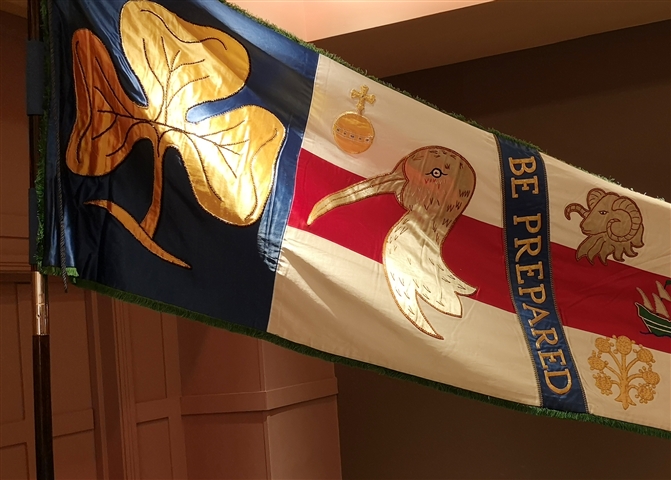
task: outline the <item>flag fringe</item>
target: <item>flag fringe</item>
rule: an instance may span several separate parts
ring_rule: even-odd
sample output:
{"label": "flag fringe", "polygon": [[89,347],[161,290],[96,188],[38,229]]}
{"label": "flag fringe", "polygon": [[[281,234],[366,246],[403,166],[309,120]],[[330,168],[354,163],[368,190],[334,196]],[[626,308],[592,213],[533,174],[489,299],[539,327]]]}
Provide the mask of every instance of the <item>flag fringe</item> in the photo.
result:
{"label": "flag fringe", "polygon": [[46,187],[46,158],[49,114],[51,103],[51,64],[50,35],[47,0],[41,0],[40,5],[40,28],[42,36],[42,41],[45,49],[44,62],[44,87],[43,114],[40,119],[36,172],[34,184],[37,200],[37,227],[35,243],[36,247],[35,252],[36,258],[29,259],[29,263],[37,265],[38,269],[46,274],[43,270],[44,244],[45,199]]}
{"label": "flag fringe", "polygon": [[[408,381],[444,392],[525,413],[539,416],[566,419],[597,424],[645,435],[671,440],[671,432],[656,428],[608,418],[592,414],[568,412],[527,405],[490,396],[404,373],[395,370],[321,351],[280,337],[265,331],[229,322],[134,294],[126,292],[95,282],[71,276],[70,280],[76,286],[102,294],[112,298],[164,313],[174,315],[235,333],[263,340],[308,356],[343,365],[371,371],[384,376]],[[61,275],[60,268],[49,266],[48,275]]]}

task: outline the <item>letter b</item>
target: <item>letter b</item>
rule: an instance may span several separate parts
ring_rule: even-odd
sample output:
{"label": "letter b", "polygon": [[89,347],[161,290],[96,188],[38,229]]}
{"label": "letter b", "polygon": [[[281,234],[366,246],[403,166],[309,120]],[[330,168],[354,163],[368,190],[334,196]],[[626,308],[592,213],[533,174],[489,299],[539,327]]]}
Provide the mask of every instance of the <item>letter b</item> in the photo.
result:
{"label": "letter b", "polygon": [[509,157],[509,162],[510,168],[513,174],[517,176],[521,175],[526,172],[527,173],[533,173],[536,169],[536,162],[535,157],[531,156],[533,157],[518,159],[514,159],[511,157]]}

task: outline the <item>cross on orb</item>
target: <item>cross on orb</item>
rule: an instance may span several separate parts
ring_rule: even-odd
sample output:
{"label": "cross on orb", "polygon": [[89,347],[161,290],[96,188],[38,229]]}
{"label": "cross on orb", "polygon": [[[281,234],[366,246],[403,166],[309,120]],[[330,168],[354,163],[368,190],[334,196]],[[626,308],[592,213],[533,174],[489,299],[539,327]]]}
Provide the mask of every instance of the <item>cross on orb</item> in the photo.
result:
{"label": "cross on orb", "polygon": [[376,100],[375,95],[368,95],[369,86],[363,85],[361,87],[361,91],[357,91],[356,89],[352,89],[350,93],[352,99],[359,99],[356,106],[357,112],[360,115],[362,115],[366,102],[370,103],[372,106]]}

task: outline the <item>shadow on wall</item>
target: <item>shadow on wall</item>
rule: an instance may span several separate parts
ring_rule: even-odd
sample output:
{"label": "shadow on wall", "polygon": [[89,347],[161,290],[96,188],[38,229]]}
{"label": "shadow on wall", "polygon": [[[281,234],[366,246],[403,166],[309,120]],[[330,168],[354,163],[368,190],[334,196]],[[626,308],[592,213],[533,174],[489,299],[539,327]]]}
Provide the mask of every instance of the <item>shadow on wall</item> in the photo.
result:
{"label": "shadow on wall", "polygon": [[531,415],[442,392],[412,383],[385,377],[368,371],[337,365],[336,374],[339,384],[339,414],[343,479],[559,479],[666,479],[671,477],[670,441],[594,424]]}

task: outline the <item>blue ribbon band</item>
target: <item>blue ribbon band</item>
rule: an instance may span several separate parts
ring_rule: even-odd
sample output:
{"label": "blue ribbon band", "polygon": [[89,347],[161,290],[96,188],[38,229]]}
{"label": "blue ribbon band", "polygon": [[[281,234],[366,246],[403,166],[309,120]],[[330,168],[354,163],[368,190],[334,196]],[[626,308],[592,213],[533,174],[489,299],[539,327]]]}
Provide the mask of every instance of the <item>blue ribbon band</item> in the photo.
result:
{"label": "blue ribbon band", "polygon": [[504,138],[497,137],[499,147],[502,184],[506,264],[511,295],[519,319],[527,340],[530,354],[534,362],[542,407],[573,412],[587,412],[587,405],[579,377],[556,306],[552,278],[552,267],[550,247],[550,222],[546,172],[544,162],[537,151],[514,143]]}

